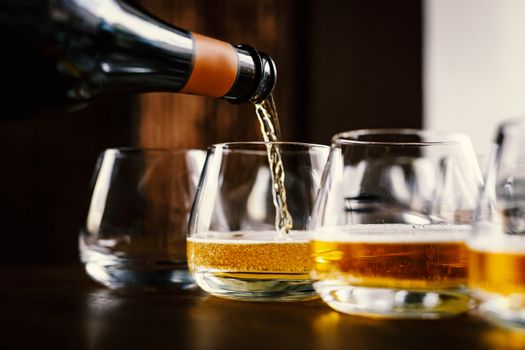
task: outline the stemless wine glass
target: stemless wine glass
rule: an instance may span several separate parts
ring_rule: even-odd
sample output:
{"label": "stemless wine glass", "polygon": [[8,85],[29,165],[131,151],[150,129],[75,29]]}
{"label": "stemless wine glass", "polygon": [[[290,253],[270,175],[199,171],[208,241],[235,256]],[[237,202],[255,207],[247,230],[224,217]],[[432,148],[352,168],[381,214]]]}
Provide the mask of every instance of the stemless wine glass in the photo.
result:
{"label": "stemless wine glass", "polygon": [[87,272],[93,279],[111,288],[156,289],[162,288],[183,289],[191,287],[194,283],[187,269],[186,252],[187,226],[192,203],[205,158],[205,152],[200,150],[184,150],[176,151],[157,149],[109,149],[102,153],[98,160],[91,188],[91,196],[85,224],[81,229],[79,241],[81,257]]}
{"label": "stemless wine glass", "polygon": [[[310,251],[306,229],[315,197],[319,187],[322,171],[329,152],[329,146],[283,142],[250,142],[246,143],[228,143],[215,145],[209,148],[202,176],[190,218],[190,232],[187,243],[189,267],[198,285],[205,290],[217,296],[228,298],[257,301],[286,301],[316,298],[309,275]],[[276,205],[282,204],[280,200],[285,201],[291,222],[291,229],[288,233],[277,231],[275,226],[281,221],[276,219]],[[280,187],[278,179],[284,177],[284,188]],[[275,175],[270,164],[277,170]]]}
{"label": "stemless wine glass", "polygon": [[468,136],[407,129],[372,129],[346,132],[334,136],[331,152],[309,226],[312,238],[313,260],[312,277],[315,281],[314,286],[323,300],[333,308],[344,313],[377,317],[406,318],[434,318],[465,312],[471,305],[470,298],[463,292],[467,270],[467,252],[464,244],[474,215],[479,187],[482,181],[477,161]]}
{"label": "stemless wine glass", "polygon": [[468,241],[469,253],[469,286],[481,300],[480,311],[489,318],[501,324],[525,328],[525,120],[516,120],[503,123],[499,128],[493,150],[489,169],[486,176],[485,188],[481,195],[477,217],[472,236]]}

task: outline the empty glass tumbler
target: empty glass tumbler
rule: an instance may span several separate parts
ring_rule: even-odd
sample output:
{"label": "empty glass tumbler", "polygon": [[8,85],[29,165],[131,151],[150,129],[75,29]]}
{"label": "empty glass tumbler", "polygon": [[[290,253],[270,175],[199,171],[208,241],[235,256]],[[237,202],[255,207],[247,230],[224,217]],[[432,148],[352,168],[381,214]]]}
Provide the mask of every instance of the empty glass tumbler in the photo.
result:
{"label": "empty glass tumbler", "polygon": [[109,149],[102,153],[97,164],[91,187],[91,195],[85,223],[81,229],[79,242],[81,257],[87,272],[93,279],[111,288],[155,289],[160,288],[182,289],[191,287],[194,283],[187,269],[186,252],[186,239],[189,214],[205,157],[205,152],[198,150],[185,150],[177,151],[154,149]]}
{"label": "empty glass tumbler", "polygon": [[456,314],[468,310],[472,304],[464,291],[467,275],[467,253],[464,242],[468,235],[475,211],[481,175],[470,141],[466,136],[405,129],[379,129],[345,132],[335,136],[309,227],[312,239],[313,259],[312,276],[315,281],[314,286],[323,300],[333,308],[344,313],[377,317],[402,318],[434,318]]}
{"label": "empty glass tumbler", "polygon": [[316,297],[309,274],[311,252],[306,227],[319,186],[322,172],[330,147],[310,144],[279,142],[266,143],[254,142],[250,143],[231,143],[215,145],[209,148],[203,173],[190,220],[190,234],[188,238],[188,263],[198,285],[214,295],[227,298],[256,301],[286,301],[312,299]]}

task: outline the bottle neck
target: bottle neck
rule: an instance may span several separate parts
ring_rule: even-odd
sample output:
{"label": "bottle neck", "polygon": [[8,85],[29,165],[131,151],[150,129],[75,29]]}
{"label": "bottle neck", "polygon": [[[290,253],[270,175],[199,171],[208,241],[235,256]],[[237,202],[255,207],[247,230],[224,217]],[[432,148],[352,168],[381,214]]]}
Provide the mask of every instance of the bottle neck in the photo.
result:
{"label": "bottle neck", "polygon": [[127,92],[145,92],[156,91],[177,92],[222,98],[234,103],[257,102],[267,97],[275,85],[276,75],[275,67],[271,58],[246,45],[233,46],[225,42],[183,30],[161,22],[125,4],[112,1],[93,0],[89,2],[75,2],[74,10],[82,16],[85,21],[96,23],[93,27],[102,32],[97,37],[103,38],[99,46],[107,48],[100,53],[79,88],[72,92],[73,97],[84,99],[99,95]]}

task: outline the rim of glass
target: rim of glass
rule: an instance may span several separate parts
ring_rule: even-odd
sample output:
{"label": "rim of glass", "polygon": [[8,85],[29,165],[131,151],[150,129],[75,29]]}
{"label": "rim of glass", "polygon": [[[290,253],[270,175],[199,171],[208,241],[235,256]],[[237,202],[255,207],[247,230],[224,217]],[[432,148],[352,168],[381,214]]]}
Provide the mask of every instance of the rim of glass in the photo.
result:
{"label": "rim of glass", "polygon": [[[466,134],[460,133],[439,131],[407,128],[372,128],[370,129],[359,129],[337,133],[332,138],[332,143],[339,144],[377,145],[400,146],[420,146],[443,145],[452,145],[471,140]],[[422,141],[414,142],[401,142],[373,140],[358,140],[357,138],[364,135],[413,135],[436,138],[437,140]]]}
{"label": "rim of glass", "polygon": [[138,154],[149,153],[166,153],[179,154],[193,152],[201,152],[205,153],[207,151],[204,149],[200,149],[186,148],[180,149],[158,148],[150,148],[128,147],[123,147],[121,148],[110,148],[106,149],[101,153],[111,152],[124,155]]}
{"label": "rim of glass", "polygon": [[518,128],[516,129],[525,129],[525,119],[523,118],[511,118],[513,119],[508,119],[501,122],[498,129]]}
{"label": "rim of glass", "polygon": [[230,142],[220,143],[214,144],[208,147],[208,150],[218,149],[219,148],[223,150],[234,151],[257,151],[258,149],[249,148],[249,146],[262,146],[271,145],[292,146],[296,146],[300,148],[309,149],[329,149],[331,146],[326,145],[311,143],[296,142],[286,141],[274,141],[270,142],[260,141],[247,141],[245,142]]}

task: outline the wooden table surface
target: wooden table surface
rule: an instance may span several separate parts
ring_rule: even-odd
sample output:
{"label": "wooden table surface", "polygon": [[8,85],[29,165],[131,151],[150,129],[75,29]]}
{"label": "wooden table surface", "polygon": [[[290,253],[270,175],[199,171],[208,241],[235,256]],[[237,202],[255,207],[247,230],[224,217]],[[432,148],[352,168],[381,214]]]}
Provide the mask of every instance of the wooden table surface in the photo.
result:
{"label": "wooden table surface", "polygon": [[128,294],[117,293],[100,286],[89,280],[81,266],[28,266],[0,266],[0,349],[210,349],[447,349],[525,349],[525,333],[513,332],[495,327],[473,315],[435,321],[395,321],[375,320],[338,314],[319,301],[299,303],[255,303],[224,300],[207,295],[197,290],[183,294],[141,293]]}

